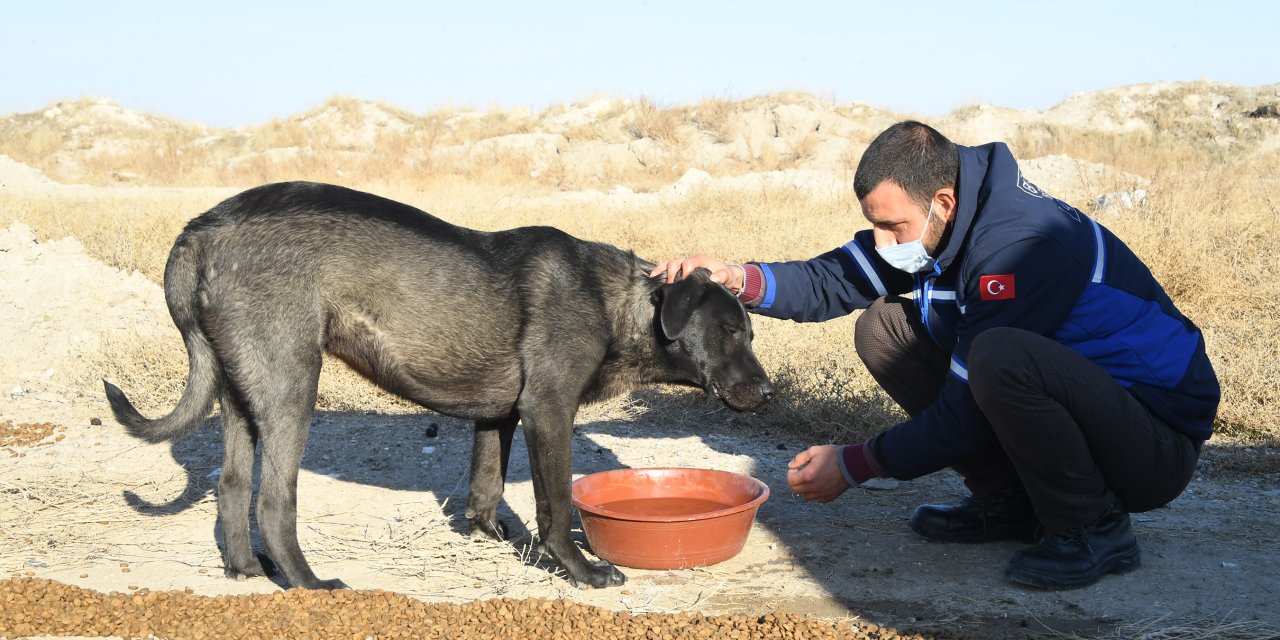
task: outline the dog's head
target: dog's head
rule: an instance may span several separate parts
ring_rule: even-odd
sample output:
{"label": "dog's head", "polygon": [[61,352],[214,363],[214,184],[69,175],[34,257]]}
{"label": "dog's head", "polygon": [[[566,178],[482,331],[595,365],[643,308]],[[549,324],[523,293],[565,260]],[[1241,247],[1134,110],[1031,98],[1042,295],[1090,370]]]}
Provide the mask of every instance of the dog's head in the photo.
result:
{"label": "dog's head", "polygon": [[741,411],[756,411],[763,407],[776,392],[751,348],[753,333],[750,319],[743,305],[727,288],[710,280],[708,270],[700,269],[674,283],[661,285],[652,296],[657,309],[655,316],[655,330],[668,354],[675,360],[678,368],[695,383],[722,400],[730,408]]}

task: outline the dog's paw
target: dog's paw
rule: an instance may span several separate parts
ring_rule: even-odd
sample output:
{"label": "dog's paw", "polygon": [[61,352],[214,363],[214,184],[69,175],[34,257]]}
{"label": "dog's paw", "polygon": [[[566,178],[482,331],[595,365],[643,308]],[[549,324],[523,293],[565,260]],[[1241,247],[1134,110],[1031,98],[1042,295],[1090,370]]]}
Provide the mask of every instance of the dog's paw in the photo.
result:
{"label": "dog's paw", "polygon": [[504,522],[496,518],[474,518],[471,520],[472,524],[472,536],[478,533],[496,541],[504,541],[508,540],[508,530]]}
{"label": "dog's paw", "polygon": [[224,572],[227,577],[237,581],[244,581],[250,578],[263,577],[269,574],[262,561],[265,560],[274,570],[274,565],[264,556],[250,556],[250,559],[240,562],[232,562],[225,565]]}
{"label": "dog's paw", "polygon": [[576,576],[570,573],[569,580],[572,585],[580,589],[604,588],[624,585],[626,578],[614,565],[606,561],[602,560],[589,565],[587,569],[581,572],[583,574]]}
{"label": "dog's paw", "polygon": [[317,580],[311,584],[301,585],[304,588],[314,590],[347,590],[351,588],[345,582],[340,579],[332,579],[328,580]]}
{"label": "dog's paw", "polygon": [[224,572],[227,578],[242,582],[251,578],[263,577],[267,575],[264,569],[257,563],[255,562],[250,565],[241,568],[225,567]]}

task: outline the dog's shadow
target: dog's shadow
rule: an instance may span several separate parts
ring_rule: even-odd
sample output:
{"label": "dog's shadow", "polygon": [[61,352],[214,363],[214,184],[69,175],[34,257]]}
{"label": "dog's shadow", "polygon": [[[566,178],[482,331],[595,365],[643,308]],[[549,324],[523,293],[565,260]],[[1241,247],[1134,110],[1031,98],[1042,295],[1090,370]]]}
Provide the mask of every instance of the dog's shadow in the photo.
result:
{"label": "dog's shadow", "polygon": [[[396,490],[428,493],[436,500],[451,529],[459,536],[475,535],[466,516],[474,422],[425,412],[416,414],[380,414],[356,412],[319,412],[314,419],[301,469],[345,482]],[[818,517],[815,505],[793,504],[786,481],[786,461],[809,444],[779,429],[771,435],[766,424],[777,422],[720,410],[713,400],[692,408],[692,397],[672,399],[654,391],[636,391],[632,397],[652,410],[636,419],[581,421],[573,428],[573,473],[584,474],[645,464],[635,453],[648,447],[657,453],[676,439],[698,436],[706,447],[720,453],[753,455],[747,472],[765,482],[775,495],[771,502],[787,500],[788,504],[762,508],[756,522],[774,533],[786,545],[805,553],[811,543],[804,530],[793,526],[795,517]],[[162,503],[150,502],[133,492],[125,492],[125,499],[139,513],[160,516],[181,512],[214,497],[222,458],[221,429],[217,418],[207,420],[195,434],[170,446],[173,459],[185,469],[187,484],[176,498]],[[505,526],[512,555],[532,566],[555,572],[559,569],[529,549],[536,541],[532,504],[514,510],[504,497],[496,514]],[[530,481],[528,455],[521,428],[516,431],[507,476],[508,485]],[[626,460],[598,441],[613,438],[653,441],[633,448]],[[684,414],[690,408],[705,416],[705,427],[696,428],[684,417],[667,422],[666,417]],[[588,549],[576,512],[572,529],[575,542]],[[878,405],[849,401],[867,415],[883,411]],[[670,412],[663,405],[670,401],[683,405]],[[223,538],[215,523],[214,537],[221,546]],[[255,532],[254,548],[263,548]],[[277,576],[273,580],[282,587],[288,586]],[[741,450],[747,441],[753,442],[749,450]],[[889,423],[893,415],[879,416]]]}
{"label": "dog's shadow", "polygon": [[[316,412],[300,469],[347,482],[401,491],[430,492],[440,506],[451,529],[460,536],[472,535],[471,523],[465,516],[475,423],[424,411],[419,414],[379,414],[359,412]],[[205,421],[193,435],[171,445],[171,456],[185,471],[186,483],[180,494],[165,502],[154,502],[128,489],[122,494],[127,504],[137,512],[149,516],[166,516],[185,511],[215,496],[221,470],[222,448],[220,420],[216,416]],[[528,549],[538,541],[526,514],[517,513],[504,498],[498,508],[498,517],[505,527],[512,552],[529,564],[553,572],[558,568]],[[600,423],[575,426],[573,441],[574,472],[583,474],[626,467],[610,449],[596,445],[587,437]],[[530,481],[529,461],[521,429],[516,430],[506,480],[508,485]],[[574,537],[580,545],[587,546],[575,514]],[[214,522],[214,538],[221,549],[224,539],[219,522]],[[255,464],[253,510],[255,510],[260,459]],[[255,549],[263,549],[255,527],[251,527]],[[272,580],[287,588],[277,575]],[[268,560],[260,551],[259,559]]]}

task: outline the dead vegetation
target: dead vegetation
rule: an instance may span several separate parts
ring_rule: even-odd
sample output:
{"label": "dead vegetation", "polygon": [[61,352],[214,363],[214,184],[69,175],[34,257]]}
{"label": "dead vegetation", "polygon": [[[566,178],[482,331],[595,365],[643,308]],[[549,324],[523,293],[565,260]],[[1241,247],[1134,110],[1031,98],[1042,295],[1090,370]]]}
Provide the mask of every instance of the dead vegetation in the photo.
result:
{"label": "dead vegetation", "polygon": [[[311,178],[353,186],[405,201],[459,224],[485,229],[548,223],[582,237],[630,248],[652,260],[701,250],[733,260],[803,259],[843,243],[864,224],[851,195],[823,198],[786,188],[695,189],[672,201],[619,200],[618,206],[537,199],[559,191],[627,189],[642,196],[670,184],[692,167],[719,177],[807,168],[848,180],[866,141],[901,116],[859,104],[837,104],[799,93],[735,100],[716,98],[685,106],[660,106],[649,100],[600,99],[551,107],[543,111],[445,108],[420,115],[383,104],[336,97],[314,111],[256,126],[221,130],[139,114],[97,99],[52,105],[41,112],[0,117],[0,152],[65,182],[218,188],[40,192],[0,191],[0,225],[25,220],[45,239],[75,235],[95,258],[159,282],[168,247],[185,221],[241,187],[269,181]],[[1021,112],[974,105],[932,122],[961,143],[1004,139],[1023,160],[1058,154],[1115,170],[1069,183],[1059,196],[1092,213],[1095,194],[1134,189],[1131,176],[1140,176],[1149,196],[1136,208],[1093,212],[1145,259],[1182,310],[1201,326],[1225,390],[1217,426],[1219,437],[1237,443],[1275,443],[1280,434],[1280,322],[1267,304],[1280,296],[1270,265],[1280,241],[1280,121],[1247,116],[1261,102],[1272,103],[1277,89],[1193,83],[1128,87],[1074,97],[1045,112]],[[865,437],[900,418],[852,353],[852,318],[820,325],[799,325],[760,318],[756,348],[792,402],[763,420],[808,427],[817,440],[847,441]],[[321,392],[322,408],[412,409],[371,389],[335,363]],[[161,363],[109,372],[135,389],[162,389],[153,406],[171,405],[172,383],[185,373],[185,356],[176,340]],[[127,341],[116,341],[110,362],[126,362]]]}

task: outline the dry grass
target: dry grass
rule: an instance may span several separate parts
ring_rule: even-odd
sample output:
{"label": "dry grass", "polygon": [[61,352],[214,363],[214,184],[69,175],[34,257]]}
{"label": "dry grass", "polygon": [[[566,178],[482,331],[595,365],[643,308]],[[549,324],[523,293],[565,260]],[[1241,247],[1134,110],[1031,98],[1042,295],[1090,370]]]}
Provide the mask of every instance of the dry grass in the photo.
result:
{"label": "dry grass", "polygon": [[[806,258],[841,244],[865,224],[852,197],[818,202],[792,191],[696,192],[683,201],[662,205],[607,208],[585,204],[520,205],[519,196],[544,194],[552,187],[603,188],[622,183],[643,192],[679,176],[682,128],[705,132],[720,143],[734,138],[734,116],[757,105],[712,99],[686,109],[661,109],[642,99],[637,107],[611,110],[589,125],[578,124],[564,136],[655,139],[666,152],[654,165],[601,169],[592,174],[579,167],[554,166],[531,176],[534,158],[517,154],[450,157],[433,151],[503,135],[535,131],[539,119],[519,114],[439,111],[421,116],[396,112],[406,127],[376,132],[378,154],[320,145],[323,136],[289,119],[210,143],[183,142],[181,131],[167,130],[141,140],[152,151],[120,165],[166,183],[244,185],[284,179],[319,179],[365,188],[409,203],[457,223],[486,230],[547,223],[582,237],[630,248],[649,260],[703,251],[731,260]],[[1202,328],[1225,391],[1216,429],[1223,442],[1276,443],[1280,435],[1280,321],[1269,307],[1280,295],[1272,263],[1280,248],[1280,153],[1233,157],[1206,138],[1172,137],[1157,132],[1109,134],[1047,127],[1028,129],[1008,142],[1022,158],[1061,153],[1150,178],[1145,207],[1099,218],[1143,257],[1179,307]],[[757,351],[789,399],[760,421],[810,432],[817,441],[853,440],[882,429],[901,417],[867,375],[852,349],[852,317],[817,326],[757,318]],[[27,222],[43,237],[77,236],[93,256],[122,269],[137,269],[158,283],[170,243],[186,220],[210,207],[234,189],[86,191],[55,196],[0,193],[0,227],[15,219]],[[154,407],[171,403],[185,368],[185,356],[176,342],[163,360],[155,349],[127,358],[134,345],[116,344],[110,354],[118,362],[134,362],[110,373],[130,389],[157,388]],[[336,363],[322,385],[322,408],[403,411],[411,408],[378,392]],[[57,172],[52,134],[38,127],[22,147],[9,139],[0,151],[45,170]],[[811,152],[817,138],[788,141],[790,153],[757,154],[755,170],[775,170]],[[742,160],[717,167],[701,167],[722,175],[740,172]],[[267,149],[296,148],[296,154],[272,159]],[[351,105],[341,101],[325,105],[346,117]],[[110,182],[105,168],[93,168],[94,182]],[[678,395],[668,401],[672,410],[687,401]],[[237,164],[221,162],[232,155],[245,158]],[[1089,202],[1073,203],[1089,212]]]}
{"label": "dry grass", "polygon": [[26,221],[36,232],[39,239],[53,239],[72,236],[80,240],[90,255],[111,266],[128,271],[137,270],[158,283],[162,279],[165,261],[174,239],[188,220],[233,193],[235,189],[183,190],[124,189],[117,191],[78,189],[62,191],[58,196],[0,193],[0,227],[7,228],[14,221]]}
{"label": "dry grass", "polygon": [[638,103],[630,119],[625,126],[625,131],[635,139],[641,139],[648,138],[662,143],[675,145],[680,143],[679,128],[682,123],[682,115],[679,110],[671,109],[663,109],[655,105],[648,98],[642,98]]}
{"label": "dry grass", "polygon": [[[1175,622],[1162,618],[1158,618],[1119,626],[1110,632],[1104,635],[1086,637],[1098,640],[1210,640],[1259,640],[1276,638],[1280,630],[1255,620],[1212,619],[1192,620]],[[1068,635],[1064,634],[1059,637],[1079,640],[1083,637],[1074,634]]]}
{"label": "dry grass", "polygon": [[732,116],[739,111],[741,106],[738,102],[726,99],[712,98],[695,105],[689,109],[688,118],[690,123],[707,132],[711,135],[713,141],[717,143],[728,143],[733,141],[735,137],[734,125]]}
{"label": "dry grass", "polygon": [[1118,221],[1116,227],[1163,282],[1174,300],[1204,329],[1208,348],[1224,387],[1224,400],[1217,420],[1226,433],[1250,436],[1275,433],[1277,403],[1280,399],[1280,319],[1270,310],[1280,287],[1266,264],[1267,256],[1280,255],[1280,217],[1276,192],[1262,187],[1280,173],[1280,158],[1274,157],[1234,169],[1204,169],[1180,173],[1170,180],[1172,188],[1157,198],[1146,215]]}

